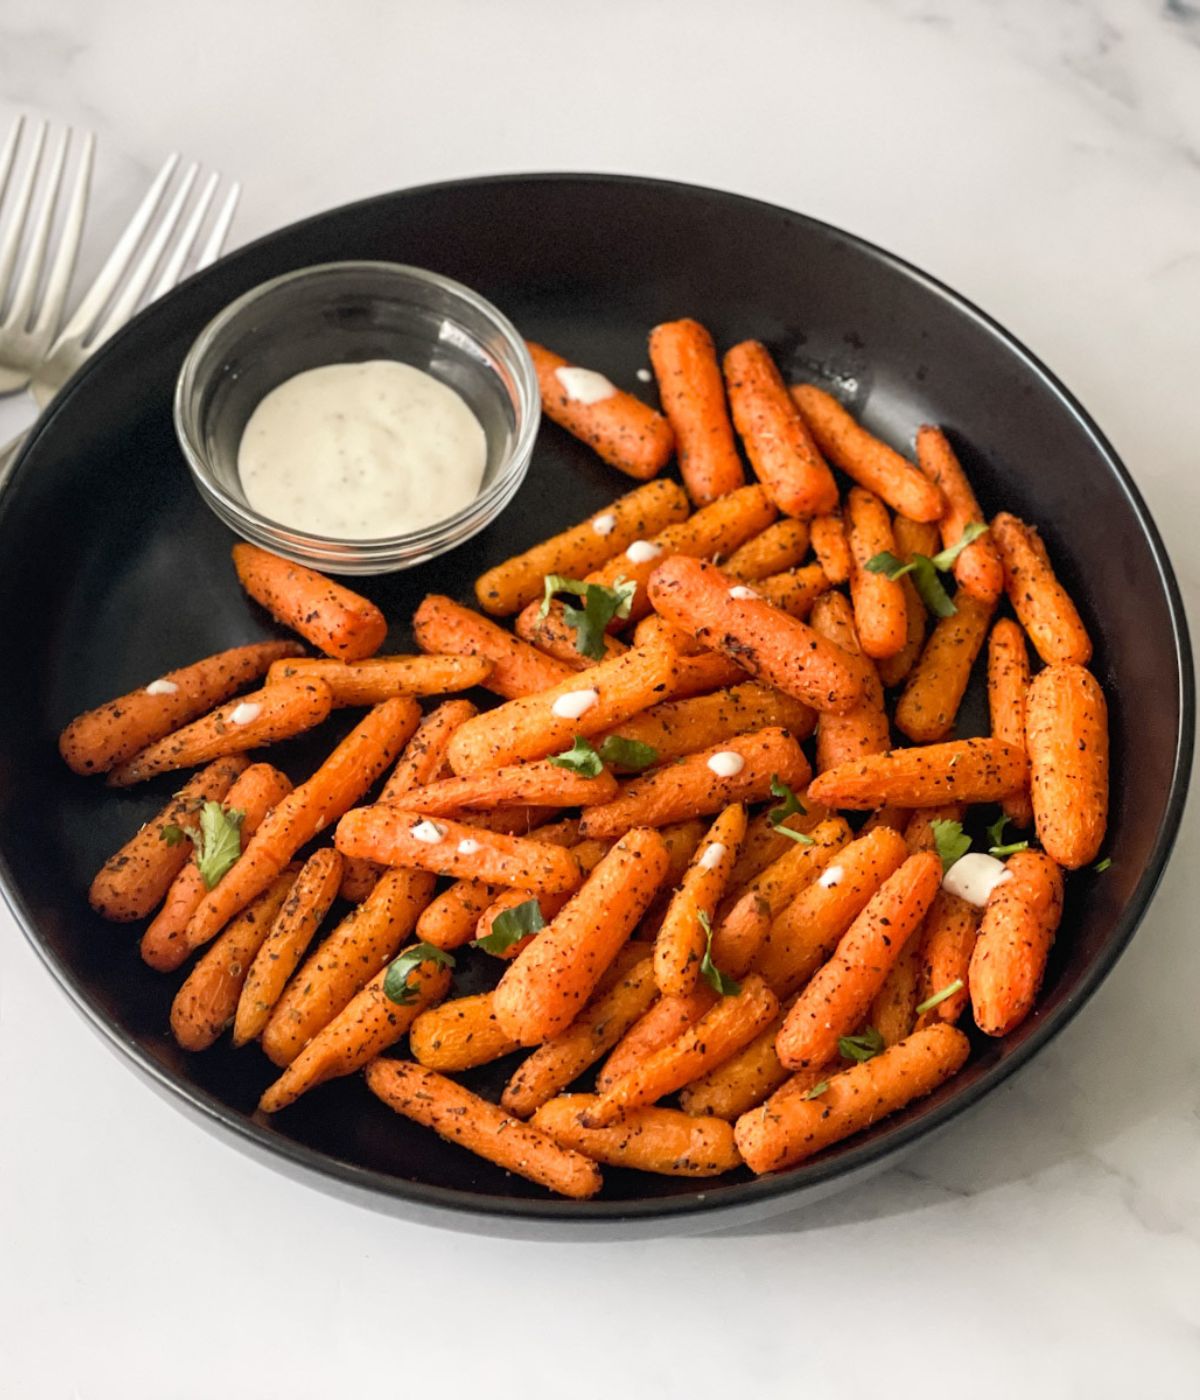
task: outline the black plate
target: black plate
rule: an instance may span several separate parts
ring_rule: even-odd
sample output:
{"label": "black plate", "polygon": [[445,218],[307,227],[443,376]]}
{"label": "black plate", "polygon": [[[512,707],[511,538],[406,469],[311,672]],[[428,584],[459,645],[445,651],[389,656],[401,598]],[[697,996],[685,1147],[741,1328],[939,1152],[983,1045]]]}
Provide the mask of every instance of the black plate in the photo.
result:
{"label": "black plate", "polygon": [[[708,190],[649,181],[583,176],[531,176],[455,183],[388,195],[311,219],[244,248],[166,298],[108,344],[70,385],[29,444],[0,506],[0,656],[7,658],[0,698],[0,851],[7,896],[40,957],[93,1024],[177,1102],[273,1162],[378,1206],[467,1228],[573,1237],[698,1230],[763,1215],[848,1185],[980,1099],[1052,1037],[1092,993],[1130,938],[1159,879],[1179,823],[1192,751],[1193,697],[1187,634],[1177,587],[1157,532],[1126,471],[1083,410],[1030,354],[986,317],[930,278],[860,240],[787,211]],[[241,596],[227,558],[231,537],[195,495],[172,433],[173,381],[189,344],[212,315],[251,286],[295,267],[344,258],[383,258],[425,266],[479,288],[531,336],[633,387],[651,325],[683,314],[702,318],[723,346],[751,336],[767,340],[788,374],[829,383],[880,434],[903,446],[923,420],[951,429],[988,512],[1003,505],[1038,522],[1097,643],[1096,667],[1111,700],[1114,782],[1109,871],[1072,877],[1066,918],[1037,1012],[1004,1043],[982,1042],[964,1073],[931,1099],[809,1165],[774,1178],[737,1177],[703,1185],[609,1171],[603,1196],[586,1204],[562,1202],[440,1141],[372,1101],[358,1078],[324,1087],[268,1122],[253,1107],[273,1071],[256,1049],[184,1055],[165,1033],[174,983],[141,965],[134,929],[105,924],[90,913],[84,895],[93,871],[161,802],[171,783],[120,795],[70,775],[55,754],[55,734],[74,713],[200,655],[269,633],[271,624]],[[628,485],[577,443],[545,426],[525,487],[497,526],[422,570],[367,581],[365,591],[401,620],[430,589],[467,597],[479,570],[590,511]],[[279,759],[297,772],[330,741],[292,745]],[[509,1066],[479,1072],[484,1090],[496,1090]],[[388,647],[402,651],[411,640],[397,624]]]}

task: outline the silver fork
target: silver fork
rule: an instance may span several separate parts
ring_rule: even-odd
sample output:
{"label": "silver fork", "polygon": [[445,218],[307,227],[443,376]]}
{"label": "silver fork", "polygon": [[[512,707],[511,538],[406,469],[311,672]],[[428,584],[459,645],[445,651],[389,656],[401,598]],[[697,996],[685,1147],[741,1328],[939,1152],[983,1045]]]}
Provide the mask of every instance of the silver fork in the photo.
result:
{"label": "silver fork", "polygon": [[[46,149],[49,123],[42,121],[38,127],[0,239],[0,396],[24,390],[50,347],[57,332],[80,245],[93,163],[94,136],[85,132],[75,165],[66,209],[54,254],[45,270],[52,229],[73,138],[73,132],[67,127],[57,142],[35,216],[30,219]],[[23,115],[14,124],[0,152],[0,213],[2,217],[26,126]],[[14,275],[23,238],[27,247],[19,275]],[[40,301],[36,306],[39,282],[43,284]]]}

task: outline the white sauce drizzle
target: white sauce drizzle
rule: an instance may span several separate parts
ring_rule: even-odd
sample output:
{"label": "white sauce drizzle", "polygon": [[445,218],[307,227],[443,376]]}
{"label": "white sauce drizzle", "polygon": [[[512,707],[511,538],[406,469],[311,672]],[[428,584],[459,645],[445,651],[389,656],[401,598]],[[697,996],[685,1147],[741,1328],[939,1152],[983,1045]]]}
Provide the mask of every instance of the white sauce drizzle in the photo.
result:
{"label": "white sauce drizzle", "polygon": [[410,829],[410,834],[416,840],[429,845],[437,844],[443,839],[444,831],[433,822],[428,820],[423,820]]}
{"label": "white sauce drizzle", "polygon": [[616,515],[610,512],[606,512],[595,517],[592,522],[592,529],[597,535],[606,536],[611,535],[617,524]]}
{"label": "white sauce drizzle", "polygon": [[145,693],[158,696],[176,694],[180,688],[177,683],[164,679],[157,679],[145,687]]}
{"label": "white sauce drizzle", "polygon": [[577,367],[560,367],[555,370],[555,375],[571,401],[589,405],[601,402],[616,395],[618,390],[607,378],[595,371]]}
{"label": "white sauce drizzle", "polygon": [[727,851],[725,844],[720,842],[713,842],[705,849],[698,862],[699,869],[711,870],[716,868],[725,856]]}
{"label": "white sauce drizzle", "polygon": [[761,597],[756,591],[745,585],[735,585],[728,590],[730,599],[741,600],[755,599]]}
{"label": "white sauce drizzle", "polygon": [[480,848],[479,842],[471,838],[463,838],[457,845],[457,853],[464,856],[469,856],[478,852]]}
{"label": "white sauce drizzle", "polygon": [[551,708],[554,715],[560,718],[571,719],[578,719],[595,705],[600,697],[595,689],[580,689],[560,696],[554,701]]}
{"label": "white sauce drizzle", "polygon": [[241,702],[232,712],[229,717],[231,723],[238,725],[246,725],[258,719],[262,712],[262,705],[254,702]]}
{"label": "white sauce drizzle", "polygon": [[636,376],[640,382],[647,383],[652,382],[653,376],[651,371],[646,368],[639,368],[636,372]]}
{"label": "white sauce drizzle", "polygon": [[973,906],[981,908],[986,905],[991,894],[996,887],[1012,879],[1012,874],[999,859],[983,852],[970,852],[956,861],[944,875],[942,885],[946,891],[957,896]]}
{"label": "white sauce drizzle", "polygon": [[830,888],[837,886],[841,881],[845,872],[842,866],[834,864],[827,867],[820,876],[817,883],[823,887]]}
{"label": "white sauce drizzle", "polygon": [[632,563],[639,564],[648,562],[658,557],[664,551],[662,546],[649,541],[638,540],[631,543],[625,551],[626,558]]}
{"label": "white sauce drizzle", "polygon": [[745,759],[735,751],[720,751],[709,758],[706,765],[715,775],[727,778],[737,776],[745,766]]}

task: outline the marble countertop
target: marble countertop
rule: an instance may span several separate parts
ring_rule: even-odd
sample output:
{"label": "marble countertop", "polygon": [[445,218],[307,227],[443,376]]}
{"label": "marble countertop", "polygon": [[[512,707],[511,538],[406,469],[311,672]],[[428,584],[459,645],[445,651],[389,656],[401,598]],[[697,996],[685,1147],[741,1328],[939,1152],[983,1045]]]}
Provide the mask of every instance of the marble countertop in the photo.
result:
{"label": "marble countertop", "polygon": [[[21,1400],[353,1395],[380,1386],[402,1394],[690,1396],[912,1394],[962,1387],[977,1400],[1023,1397],[1194,1396],[1200,1386],[1200,955],[1200,811],[1194,808],[1142,932],[1094,1001],[1030,1069],[898,1169],[850,1193],[752,1232],[603,1246],[511,1244],[407,1225],[338,1203],[229,1150],[155,1096],[85,1028],[0,911],[0,1389]],[[1196,361],[1200,284],[1200,4],[1125,0],[846,0],[652,1],[594,6],[470,0],[208,0],[202,5],[130,0],[7,0],[0,12],[0,131],[23,109],[95,129],[101,152],[84,274],[95,264],[170,147],[245,181],[237,242],[327,206],[398,186],[489,171],[575,169],[648,173],[728,188],[800,209],[865,236],[930,270],[986,308],[1052,366],[1089,407],[1131,468],[1166,537],[1193,617],[1200,597]]]}

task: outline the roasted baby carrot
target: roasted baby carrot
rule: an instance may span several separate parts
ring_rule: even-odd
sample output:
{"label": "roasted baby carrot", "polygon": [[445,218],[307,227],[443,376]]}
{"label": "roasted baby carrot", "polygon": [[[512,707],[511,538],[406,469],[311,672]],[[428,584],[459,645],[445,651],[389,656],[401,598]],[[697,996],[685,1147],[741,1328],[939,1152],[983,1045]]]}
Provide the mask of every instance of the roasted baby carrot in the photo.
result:
{"label": "roasted baby carrot", "polygon": [[419,940],[445,950],[451,950],[467,943],[476,936],[476,929],[481,917],[494,901],[495,893],[493,886],[481,881],[470,879],[459,879],[452,884],[423,910],[418,920],[416,931]]}
{"label": "roasted baby carrot", "polygon": [[[479,941],[495,933],[495,922],[504,912],[536,899],[543,919],[548,922],[554,918],[571,898],[573,890],[553,894],[535,893],[525,889],[510,888],[500,891],[479,916],[472,936]],[[586,878],[609,850],[608,842],[583,841],[569,847],[580,868],[582,878]],[[536,934],[531,934],[495,953],[498,958],[510,960],[518,955]],[[542,839],[535,834],[534,839]]]}
{"label": "roasted baby carrot", "polygon": [[913,812],[907,822],[901,829],[910,852],[937,849],[936,829],[934,823],[940,821],[962,822],[966,809],[962,803],[946,803],[919,809]]}
{"label": "roasted baby carrot", "polygon": [[241,991],[255,955],[265,940],[296,879],[297,871],[289,867],[271,885],[234,919],[192,970],[173,1000],[170,1013],[171,1031],[177,1043],[186,1050],[197,1051],[210,1047],[233,1020]]}
{"label": "roasted baby carrot", "polygon": [[237,755],[213,763],[189,780],[157,815],[139,829],[102,867],[89,888],[89,901],[93,909],[105,919],[125,922],[147,917],[163,899],[170,886],[194,851],[187,834],[197,827],[200,811],[207,801],[222,802],[236,779],[249,764],[243,756]]}
{"label": "roasted baby carrot", "polygon": [[697,654],[677,656],[673,659],[670,679],[663,700],[681,700],[709,694],[716,690],[729,688],[747,679],[746,672],[737,663],[726,656],[701,648]]}
{"label": "roasted baby carrot", "polygon": [[829,1077],[822,1092],[787,1093],[787,1084],[761,1106],[741,1115],[735,1126],[735,1141],[747,1165],[758,1175],[797,1164],[938,1088],[965,1063],[970,1047],[966,1036],[951,1026],[937,1025],[914,1033],[903,1042]]}
{"label": "roasted baby carrot", "polygon": [[1106,700],[1100,684],[1082,665],[1053,664],[1043,669],[1029,685],[1026,712],[1026,743],[1029,756],[1032,805],[1038,836],[1048,856],[1067,869],[1077,869],[1096,860],[1106,832],[1109,791],[1109,743]]}
{"label": "roasted baby carrot", "polygon": [[549,1135],[562,1147],[573,1149],[600,1163],[658,1174],[698,1178],[716,1176],[736,1168],[740,1163],[731,1125],[718,1119],[700,1119],[675,1109],[649,1107],[629,1113],[618,1124],[605,1128],[583,1127],[582,1117],[594,1108],[595,1096],[579,1094],[562,1096],[547,1103],[534,1114],[533,1126]]}
{"label": "roasted baby carrot", "polygon": [[165,674],[141,688],[80,715],[65,728],[59,740],[60,753],[69,767],[78,774],[103,773],[217,706],[263,674],[276,660],[301,654],[299,644],[287,641],[251,644],[227,650]]}
{"label": "roasted baby carrot", "polygon": [[860,646],[867,656],[878,659],[894,656],[902,650],[907,640],[907,628],[905,595],[900,583],[882,572],[873,572],[866,565],[881,553],[895,553],[895,543],[888,514],[880,498],[856,486],[849,493],[846,505],[847,538],[852,560],[850,589]]}
{"label": "roasted baby carrot", "polygon": [[879,1034],[885,1046],[897,1044],[911,1033],[915,1025],[926,932],[933,906],[943,892],[937,891],[923,926],[909,937],[899,955],[892,964],[871,1002],[866,1018],[872,1028]]}
{"label": "roasted baby carrot", "polygon": [[1010,877],[995,887],[985,908],[970,961],[968,983],[976,1023],[987,1035],[1004,1036],[1017,1026],[1031,1010],[1045,972],[1046,962],[1062,913],[1063,882],[1060,869],[1050,857],[1037,851],[1020,851],[1009,857],[1005,865]]}
{"label": "roasted baby carrot", "polygon": [[[190,951],[185,938],[186,927],[208,886],[197,859],[191,859],[175,878],[160,909],[142,937],[139,950],[145,962],[159,971],[170,971],[181,965]],[[247,768],[232,785],[222,805],[227,812],[240,812],[242,816],[238,834],[241,850],[270,810],[293,789],[285,775],[267,764],[254,764]]]}
{"label": "roasted baby carrot", "polygon": [[895,726],[916,743],[931,743],[945,738],[952,730],[976,659],[987,635],[995,604],[964,592],[960,584],[955,596],[956,613],[938,621],[907,681],[906,688],[895,706]]}
{"label": "roasted baby carrot", "polygon": [[682,1033],[702,1019],[718,1000],[718,993],[705,983],[684,994],[676,996],[660,996],[625,1032],[616,1044],[596,1078],[596,1090],[601,1094],[650,1055],[677,1039]]}
{"label": "roasted baby carrot", "polygon": [[[896,655],[879,660],[878,667],[881,682],[889,689],[900,685],[907,678],[923,647],[929,616],[911,576],[907,573],[898,580],[904,593],[907,636],[904,647]],[[937,525],[929,522],[918,522],[898,514],[892,521],[896,557],[908,564],[916,553],[931,558],[937,552],[940,537]]]}
{"label": "roasted baby carrot", "polygon": [[1027,784],[1028,763],[1024,750],[992,738],[972,738],[871,755],[819,775],[808,789],[813,799],[828,806],[856,810],[871,810],[888,804],[916,808],[954,801],[970,803],[994,802]]}
{"label": "roasted baby carrot", "polygon": [[1043,542],[1035,529],[1008,513],[1001,513],[993,519],[991,532],[1004,562],[1005,584],[1012,607],[1042,660],[1048,664],[1072,662],[1086,666],[1092,655],[1092,644],[1074,603],[1052,569]]}
{"label": "roasted baby carrot", "polygon": [[724,357],[724,373],[733,419],[755,473],[778,508],[787,514],[805,518],[825,514],[836,508],[838,497],[835,481],[767,349],[758,341],[747,341],[733,347]]}
{"label": "roasted baby carrot", "polygon": [[287,739],[308,731],[324,721],[332,707],[332,693],[320,680],[296,679],[269,685],[224,705],[144,749],[109,772],[109,786],[127,787],[163,773],[190,767]]}
{"label": "roasted baby carrot", "polygon": [[433,877],[421,872],[396,869],[385,873],[365,901],[354,909],[311,953],[277,1001],[261,1034],[262,1047],[273,1063],[282,1066],[293,1060],[307,1042],[332,1020],[374,976],[384,968],[414,929],[419,914],[432,896],[435,884]]}
{"label": "roasted baby carrot", "polygon": [[654,572],[649,594],[656,610],[674,624],[689,629],[704,645],[724,653],[753,676],[822,711],[846,713],[862,700],[862,681],[856,665],[840,649],[815,634],[809,626],[759,597],[743,597],[736,582],[708,562],[677,556],[665,560]]}
{"label": "roasted baby carrot", "polygon": [[754,582],[793,569],[804,559],[809,547],[809,527],[806,521],[791,517],[783,517],[747,541],[730,555],[723,563],[723,569],[732,576],[745,582]]}
{"label": "roasted baby carrot", "polygon": [[[923,473],[941,491],[946,502],[946,509],[939,523],[942,547],[949,548],[958,543],[967,527],[985,524],[985,519],[966,475],[943,431],[937,426],[924,425],[918,431],[916,441],[917,463]],[[1004,575],[1003,564],[991,532],[978,537],[961,551],[954,563],[955,577],[962,591],[984,603],[995,603],[1004,591]]]}
{"label": "roasted baby carrot", "polygon": [[849,582],[851,566],[851,558],[842,517],[839,513],[830,513],[813,519],[810,528],[811,545],[820,565],[832,584],[839,585]]}
{"label": "roasted baby carrot", "polygon": [[781,819],[772,808],[765,809],[749,821],[739,858],[731,877],[731,887],[737,889],[745,885],[798,843],[787,831],[807,834],[830,816],[827,809],[815,803],[805,801],[802,810]]}
{"label": "roasted baby carrot", "polygon": [[803,620],[807,618],[817,599],[831,587],[830,580],[820,565],[815,563],[762,578],[753,585],[753,592],[793,617]]}
{"label": "roasted baby carrot", "polygon": [[775,1040],[782,1018],[780,1014],[734,1056],[684,1087],[680,1093],[680,1107],[690,1115],[709,1116],[732,1121],[764,1100],[792,1076],[781,1064],[775,1051]]}
{"label": "roasted baby carrot", "polygon": [[907,459],[862,427],[836,399],[815,385],[795,385],[790,392],[822,454],[864,488],[879,497],[893,509],[916,520],[931,521],[941,519],[946,503],[938,487],[926,479]]}
{"label": "roasted baby carrot", "polygon": [[427,696],[465,690],[485,684],[493,669],[493,662],[481,655],[392,655],[371,657],[357,662],[344,662],[328,658],[307,658],[278,661],[272,664],[267,679],[269,686],[292,679],[316,679],[329,687],[335,707],[372,706],[399,695]]}
{"label": "roasted baby carrot", "polygon": [[315,936],[339,889],[343,863],[339,853],[327,847],[314,852],[301,869],[265,940],[255,956],[239,998],[234,1023],[233,1044],[239,1046],[257,1037],[263,1030],[288,981]]}
{"label": "roasted baby carrot", "polygon": [[627,651],[627,645],[615,637],[606,634],[603,639],[603,657],[596,657],[579,652],[577,644],[578,630],[568,623],[563,604],[554,599],[544,611],[541,602],[530,603],[518,615],[514,623],[514,628],[519,638],[574,671],[586,670],[595,665],[598,660],[610,659]]}
{"label": "roasted baby carrot", "polygon": [[697,851],[670,903],[656,938],[654,955],[656,983],[665,995],[679,995],[690,991],[696,984],[707,941],[703,920],[711,927],[716,915],[716,908],[726,889],[746,827],[746,814],[743,806],[736,803],[725,808],[715,820]]}
{"label": "roasted baby carrot", "polygon": [[410,1055],[425,1067],[445,1073],[461,1072],[496,1060],[520,1048],[501,1028],[494,1013],[492,992],[487,992],[453,999],[428,1008],[413,1022],[409,1034]]}
{"label": "roasted baby carrot", "polygon": [[921,937],[922,945],[920,977],[917,993],[917,1004],[922,1005],[959,983],[959,989],[944,996],[920,1015],[917,1021],[918,1029],[939,1020],[954,1024],[965,1010],[968,998],[967,985],[970,961],[978,931],[980,915],[977,909],[949,891],[942,888],[933,901]]}
{"label": "roasted baby carrot", "polygon": [[417,726],[421,710],[412,698],[396,698],[372,709],[335,749],[313,775],[278,804],[255,832],[239,860],[216,888],[208,893],[189,922],[185,936],[191,949],[208,941],[234,915],[270,884],[294,854],[356,802],[386,769]]}
{"label": "roasted baby carrot", "polygon": [[558,1145],[553,1139],[445,1077],[410,1062],[384,1058],[373,1061],[366,1070],[366,1086],[392,1110],[435,1131],[439,1136],[501,1167],[569,1198],[584,1199],[595,1194],[603,1183],[598,1166],[587,1157]]}
{"label": "roasted baby carrot", "polygon": [[452,736],[446,753],[455,774],[473,774],[526,760],[540,759],[570,749],[576,736],[588,737],[609,729],[661,699],[669,683],[674,655],[663,647],[633,649],[539,693],[511,700],[462,724]]}
{"label": "roasted baby carrot", "polygon": [[851,840],[851,832],[847,823],[840,817],[833,816],[807,828],[808,842],[789,841],[787,848],[770,864],[746,883],[745,891],[759,896],[766,902],[772,918],[776,917],[836,859],[839,851]]}
{"label": "roasted baby carrot", "polygon": [[447,778],[413,790],[404,798],[407,803],[426,815],[456,814],[460,809],[482,809],[536,805],[560,808],[591,805],[611,800],[618,792],[617,782],[607,768],[593,776],[567,770],[547,760],[503,766],[470,776]]}
{"label": "roasted baby carrot", "polygon": [[232,547],[233,563],[243,590],[282,624],[290,628],[326,654],[344,661],[358,661],[376,653],[387,635],[387,622],[379,607],[320,573],[246,543],[238,543]]}
{"label": "roasted baby carrot", "polygon": [[884,752],[891,747],[891,737],[881,682],[871,660],[862,656],[852,606],[843,593],[830,592],[817,599],[811,617],[811,626],[815,632],[838,646],[849,655],[859,657],[862,683],[862,701],[845,715],[822,714],[818,722],[816,753],[816,770],[822,772],[866,754]]}
{"label": "roasted baby carrot", "polygon": [[485,683],[487,688],[508,699],[541,691],[571,676],[571,668],[536,649],[477,613],[441,595],[431,594],[425,597],[412,617],[413,634],[418,646],[428,653],[483,657],[492,663],[492,670]]}
{"label": "roasted baby carrot", "polygon": [[279,1078],[263,1093],[258,1106],[268,1114],[282,1109],[319,1084],[354,1073],[403,1038],[420,1012],[443,997],[450,984],[450,969],[427,959],[416,964],[406,979],[403,1004],[392,1000],[383,990],[390,968],[381,969],[335,1018],[322,1028],[287,1066]]}
{"label": "roasted baby carrot", "polygon": [[623,785],[619,796],[609,803],[587,808],[582,816],[581,831],[589,838],[612,839],[637,826],[659,826],[717,812],[731,803],[760,801],[771,795],[771,783],[778,778],[794,790],[801,790],[812,774],[808,761],[796,740],[784,729],[767,728],[750,735],[736,736],[720,745],[687,756]]}
{"label": "roasted baby carrot", "polygon": [[[1018,746],[1026,746],[1026,701],[1030,678],[1030,667],[1024,634],[1019,625],[1010,619],[1000,618],[994,624],[989,638],[987,668],[988,702],[993,737]],[[1004,812],[1017,827],[1027,828],[1033,819],[1030,794],[1023,789],[1001,799]]]}
{"label": "roasted baby carrot", "polygon": [[653,480],[622,497],[574,527],[541,542],[481,575],[474,586],[479,605],[494,616],[511,615],[542,596],[545,576],[555,574],[578,579],[622,552],[637,539],[648,539],[670,525],[686,518],[689,512],[688,498],[676,481]]}
{"label": "roasted baby carrot", "polygon": [[596,867],[577,894],[510,966],[496,989],[495,1010],[503,1028],[523,1045],[536,1045],[566,1028],[582,1007],[663,884],[668,872],[669,854],[659,833],[645,829],[629,832]]}

